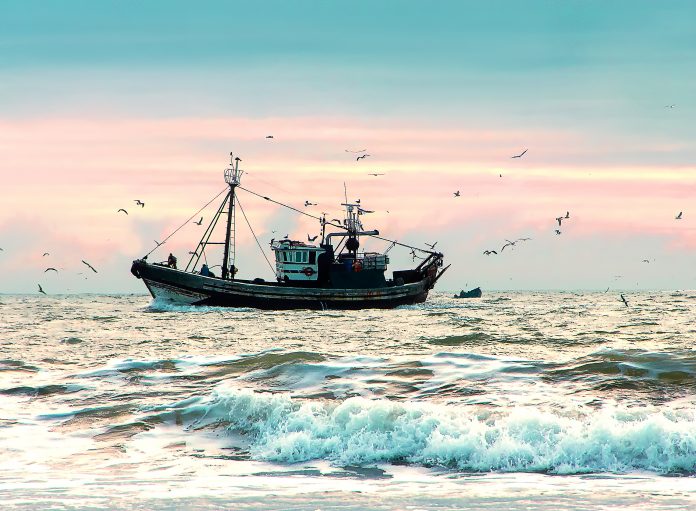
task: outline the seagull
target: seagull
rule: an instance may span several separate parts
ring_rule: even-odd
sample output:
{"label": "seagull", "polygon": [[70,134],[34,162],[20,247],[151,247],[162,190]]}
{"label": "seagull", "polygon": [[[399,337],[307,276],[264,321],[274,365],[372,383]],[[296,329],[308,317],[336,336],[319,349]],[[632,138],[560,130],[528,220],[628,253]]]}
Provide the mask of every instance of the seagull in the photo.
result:
{"label": "seagull", "polygon": [[188,251],[188,254],[193,255],[197,255],[197,252],[195,251]]}
{"label": "seagull", "polygon": [[682,219],[682,213],[684,212],[680,211],[676,217],[674,218],[678,220]]}
{"label": "seagull", "polygon": [[268,135],[264,138],[268,139],[272,139],[275,137],[272,135]]}
{"label": "seagull", "polygon": [[375,177],[384,175],[384,173],[371,173],[367,175],[375,176]]}
{"label": "seagull", "polygon": [[345,149],[345,152],[357,154],[357,153],[361,153],[366,151],[366,149],[358,150],[357,151]]}
{"label": "seagull", "polygon": [[532,238],[526,237],[522,238],[520,238],[515,241],[525,241],[532,240]]}
{"label": "seagull", "polygon": [[317,203],[313,203],[307,200],[306,199],[304,205],[305,207],[317,205]]}
{"label": "seagull", "polygon": [[142,208],[145,206],[145,203],[140,200],[134,200],[135,203]]}
{"label": "seagull", "polygon": [[555,233],[556,235],[560,235],[561,233],[561,231],[557,229],[556,228]]}
{"label": "seagull", "polygon": [[622,293],[620,296],[620,297],[623,302],[624,303],[626,307],[628,307],[628,303],[626,299]]}
{"label": "seagull", "polygon": [[193,223],[200,226],[202,224],[203,218],[204,217],[200,217],[199,221],[197,222],[191,222]]}
{"label": "seagull", "polygon": [[673,108],[677,105],[674,104],[670,104],[672,105],[665,105],[665,108]]}
{"label": "seagull", "polygon": [[453,193],[454,197],[460,197],[460,191],[457,191]]}
{"label": "seagull", "polygon": [[514,246],[516,243],[516,241],[511,241],[506,239],[506,243],[507,242],[501,249],[501,253],[503,251],[505,247],[510,246]]}
{"label": "seagull", "polygon": [[153,240],[156,244],[158,248],[160,246],[165,243],[163,242],[161,243],[156,240]]}
{"label": "seagull", "polygon": [[497,251],[493,250],[486,250],[482,253],[486,255],[495,254],[497,255],[498,254]]}
{"label": "seagull", "polygon": [[40,284],[38,284],[38,292],[39,292],[45,295],[47,294],[42,288]]}
{"label": "seagull", "polygon": [[560,216],[562,217],[556,217],[556,219],[560,228],[560,225],[561,227],[562,221],[564,217]]}
{"label": "seagull", "polygon": [[369,154],[364,154],[362,155],[357,157],[356,160],[357,161],[361,159],[363,159],[370,156]]}
{"label": "seagull", "polygon": [[512,156],[511,158],[521,158],[528,150],[529,149],[525,149],[521,154]]}
{"label": "seagull", "polygon": [[98,273],[96,269],[90,264],[84,260],[81,260],[81,262],[91,269],[94,273]]}
{"label": "seagull", "polygon": [[313,242],[317,239],[318,235],[316,235],[312,237],[309,236],[309,233],[307,236],[308,242]]}
{"label": "seagull", "polygon": [[569,219],[570,217],[569,211],[567,211],[565,216],[564,219]]}
{"label": "seagull", "polygon": [[44,252],[46,253],[43,253],[42,257],[44,257],[50,255],[48,252]]}
{"label": "seagull", "polygon": [[605,293],[609,291],[609,285],[605,291]]}
{"label": "seagull", "polygon": [[650,261],[647,259],[643,259],[641,262],[649,263]]}
{"label": "seagull", "polygon": [[121,212],[121,211],[125,213],[127,216],[128,214],[128,213],[125,209],[121,208],[122,209],[117,210],[117,212]]}
{"label": "seagull", "polygon": [[50,268],[45,269],[44,273],[45,273],[49,271],[53,271],[57,273],[58,271],[58,270],[52,267],[48,267]]}
{"label": "seagull", "polygon": [[424,244],[426,245],[430,247],[430,248],[434,250],[434,249],[437,244],[437,240],[436,242],[432,244],[426,243]]}

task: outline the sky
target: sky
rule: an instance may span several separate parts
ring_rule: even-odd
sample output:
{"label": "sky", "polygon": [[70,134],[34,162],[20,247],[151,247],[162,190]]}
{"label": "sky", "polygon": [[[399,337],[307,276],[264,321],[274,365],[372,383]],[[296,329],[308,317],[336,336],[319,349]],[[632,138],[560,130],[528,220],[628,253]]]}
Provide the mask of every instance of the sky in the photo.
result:
{"label": "sky", "polygon": [[[436,289],[455,290],[480,286],[485,289],[692,289],[696,287],[696,98],[696,4],[689,1],[336,1],[63,1],[3,0],[0,9],[0,293],[35,293],[40,283],[47,292],[144,292],[143,284],[128,273],[131,261],[147,253],[224,188],[223,173],[232,150],[242,161],[244,187],[303,209],[304,200],[319,203],[306,211],[339,216],[344,192],[376,212],[364,218],[365,227],[417,247],[436,242],[450,267]],[[239,199],[269,259],[268,241],[288,233],[297,240],[318,232],[318,224],[239,191]],[[237,217],[237,262],[241,278],[273,277],[242,217]],[[183,261],[195,246],[212,212],[210,206],[200,227],[190,222],[150,257],[161,261],[172,251]],[[407,249],[390,251],[392,270],[414,265]],[[347,150],[366,149],[370,156],[359,161]],[[383,250],[388,244],[366,240],[365,249]],[[501,251],[507,239],[533,238]],[[556,217],[571,213],[555,235]],[[97,275],[82,264],[83,258],[98,269]]]}

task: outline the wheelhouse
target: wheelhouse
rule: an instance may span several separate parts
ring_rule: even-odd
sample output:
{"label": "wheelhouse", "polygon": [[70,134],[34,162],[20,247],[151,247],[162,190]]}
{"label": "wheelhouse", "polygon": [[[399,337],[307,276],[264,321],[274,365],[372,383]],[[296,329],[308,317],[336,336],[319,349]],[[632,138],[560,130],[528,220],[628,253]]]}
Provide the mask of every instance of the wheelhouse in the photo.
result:
{"label": "wheelhouse", "polygon": [[276,276],[278,281],[317,281],[319,272],[319,255],[324,252],[323,248],[318,247],[300,242],[284,239],[273,243],[272,248],[275,254],[276,264]]}

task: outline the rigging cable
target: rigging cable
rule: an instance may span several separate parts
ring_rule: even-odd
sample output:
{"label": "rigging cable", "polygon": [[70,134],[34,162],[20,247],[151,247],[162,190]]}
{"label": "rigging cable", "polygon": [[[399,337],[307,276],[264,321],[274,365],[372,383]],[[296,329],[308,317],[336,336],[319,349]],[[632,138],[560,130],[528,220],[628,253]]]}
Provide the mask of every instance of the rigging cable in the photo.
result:
{"label": "rigging cable", "polygon": [[[309,217],[322,221],[320,217],[315,216],[293,207],[257,193],[238,185],[238,188],[271,202],[287,208]],[[409,245],[373,234],[363,234],[369,236],[404,247],[434,255],[440,254],[436,252]],[[326,221],[324,221],[326,225],[329,225],[343,229],[348,230],[345,226]]]}
{"label": "rigging cable", "polygon": [[180,226],[174,231],[165,238],[159,245],[154,248],[143,257],[143,259],[149,256],[153,252],[160,246],[165,243],[175,234],[192,220],[196,216],[221,195],[226,192],[227,192],[228,188],[226,187],[212,199],[197,211]]}
{"label": "rigging cable", "polygon": [[244,211],[238,196],[237,197],[237,203],[250,230],[255,239],[258,246],[262,254],[266,260],[271,270],[272,274],[275,274],[275,270],[271,264],[259,242],[257,237],[255,234],[253,229],[250,224]]}

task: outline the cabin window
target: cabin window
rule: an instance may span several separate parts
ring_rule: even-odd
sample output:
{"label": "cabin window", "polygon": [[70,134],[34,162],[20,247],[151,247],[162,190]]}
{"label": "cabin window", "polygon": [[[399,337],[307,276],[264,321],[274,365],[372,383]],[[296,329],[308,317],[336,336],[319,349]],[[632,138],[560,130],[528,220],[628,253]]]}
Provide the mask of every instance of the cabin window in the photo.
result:
{"label": "cabin window", "polygon": [[288,252],[286,251],[284,251],[282,252],[283,256],[283,260],[284,262],[288,262]]}
{"label": "cabin window", "polygon": [[316,262],[316,252],[313,251],[309,253],[309,263],[311,264],[315,264]]}
{"label": "cabin window", "polygon": [[302,252],[298,251],[296,251],[295,254],[295,262],[300,263],[302,262]]}

